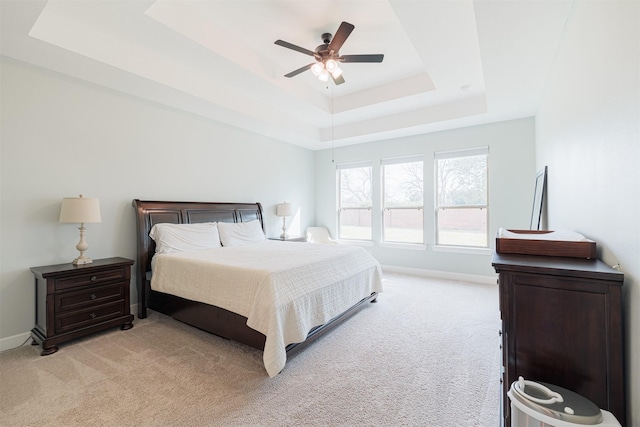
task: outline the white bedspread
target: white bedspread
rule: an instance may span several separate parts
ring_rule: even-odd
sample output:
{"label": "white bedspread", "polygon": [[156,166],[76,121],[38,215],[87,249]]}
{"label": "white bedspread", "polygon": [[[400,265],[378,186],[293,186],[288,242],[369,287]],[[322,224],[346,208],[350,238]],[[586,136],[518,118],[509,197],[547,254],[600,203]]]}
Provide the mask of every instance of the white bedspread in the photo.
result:
{"label": "white bedspread", "polygon": [[266,339],[263,357],[265,368],[271,378],[284,368],[286,361],[285,347],[289,344],[304,341],[309,330],[330,320],[372,293],[382,291],[380,264],[362,247],[343,245],[328,245],[267,240],[263,242],[237,247],[225,247],[199,251],[155,255],[151,285],[154,290],[217,306],[247,317],[247,325],[265,335]]}

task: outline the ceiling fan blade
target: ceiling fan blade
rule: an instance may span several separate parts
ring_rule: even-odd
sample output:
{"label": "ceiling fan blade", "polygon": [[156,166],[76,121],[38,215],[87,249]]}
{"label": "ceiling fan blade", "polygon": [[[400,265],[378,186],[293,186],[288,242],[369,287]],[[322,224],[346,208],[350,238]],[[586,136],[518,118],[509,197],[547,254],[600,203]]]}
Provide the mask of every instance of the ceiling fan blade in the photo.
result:
{"label": "ceiling fan blade", "polygon": [[348,63],[379,63],[383,61],[384,55],[382,54],[363,54],[361,55],[345,55],[338,58],[341,62]]}
{"label": "ceiling fan blade", "polygon": [[311,63],[293,71],[285,75],[285,77],[293,77],[305,71],[310,69],[314,64],[315,63]]}
{"label": "ceiling fan blade", "polygon": [[329,51],[333,50],[334,52],[338,52],[344,43],[355,27],[351,24],[343,21],[340,25],[336,33],[333,37],[328,47]]}
{"label": "ceiling fan blade", "polygon": [[331,75],[332,78],[335,84],[338,85],[345,83],[345,80],[342,75],[340,75],[336,78]]}
{"label": "ceiling fan blade", "polygon": [[291,49],[310,56],[314,56],[315,58],[316,53],[310,50],[298,46],[282,40],[276,40],[274,43],[283,47]]}

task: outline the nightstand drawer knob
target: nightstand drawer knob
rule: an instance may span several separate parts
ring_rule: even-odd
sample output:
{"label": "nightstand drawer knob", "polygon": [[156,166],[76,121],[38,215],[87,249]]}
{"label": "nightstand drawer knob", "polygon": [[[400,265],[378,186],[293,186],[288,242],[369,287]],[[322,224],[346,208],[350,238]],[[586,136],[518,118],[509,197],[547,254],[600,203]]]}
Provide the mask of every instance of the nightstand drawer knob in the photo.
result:
{"label": "nightstand drawer knob", "polygon": [[96,294],[91,294],[90,297],[91,300],[95,300],[97,298]]}
{"label": "nightstand drawer knob", "polygon": [[92,319],[95,319],[96,318],[96,314],[95,313],[92,313],[88,316]]}
{"label": "nightstand drawer knob", "polygon": [[97,276],[93,276],[89,279],[93,282],[95,282],[97,280]]}

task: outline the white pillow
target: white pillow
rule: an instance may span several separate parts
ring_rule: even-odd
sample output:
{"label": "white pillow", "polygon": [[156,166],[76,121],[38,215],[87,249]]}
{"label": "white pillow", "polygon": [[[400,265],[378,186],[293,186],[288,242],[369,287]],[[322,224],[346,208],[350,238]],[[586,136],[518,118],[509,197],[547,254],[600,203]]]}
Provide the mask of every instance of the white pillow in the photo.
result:
{"label": "white pillow", "polygon": [[234,223],[218,222],[218,228],[221,242],[223,246],[228,247],[237,246],[264,241],[266,237],[258,220],[248,221],[250,222],[238,223]]}
{"label": "white pillow", "polygon": [[221,247],[220,239],[216,222],[210,222],[208,223],[184,224],[161,223],[153,226],[149,234],[156,244],[156,253],[169,253],[185,251],[198,251],[213,248]]}

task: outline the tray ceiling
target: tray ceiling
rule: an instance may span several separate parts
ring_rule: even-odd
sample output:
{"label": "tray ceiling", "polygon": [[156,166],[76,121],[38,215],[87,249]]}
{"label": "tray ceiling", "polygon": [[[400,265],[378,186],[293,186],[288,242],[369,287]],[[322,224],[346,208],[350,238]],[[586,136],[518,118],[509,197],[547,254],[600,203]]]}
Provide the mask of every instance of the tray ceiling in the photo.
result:
{"label": "tray ceiling", "polygon": [[[145,99],[314,150],[535,115],[563,28],[570,12],[571,1],[516,2],[507,0],[455,1],[273,1],[269,0],[167,1],[4,1],[0,2],[2,55]],[[321,82],[309,71],[289,79],[283,75],[313,61],[309,56],[273,44],[278,38],[311,50],[321,43],[321,33],[334,33],[343,20],[356,25],[340,54],[384,53],[384,61],[379,64],[342,64],[346,83],[338,86]]]}

